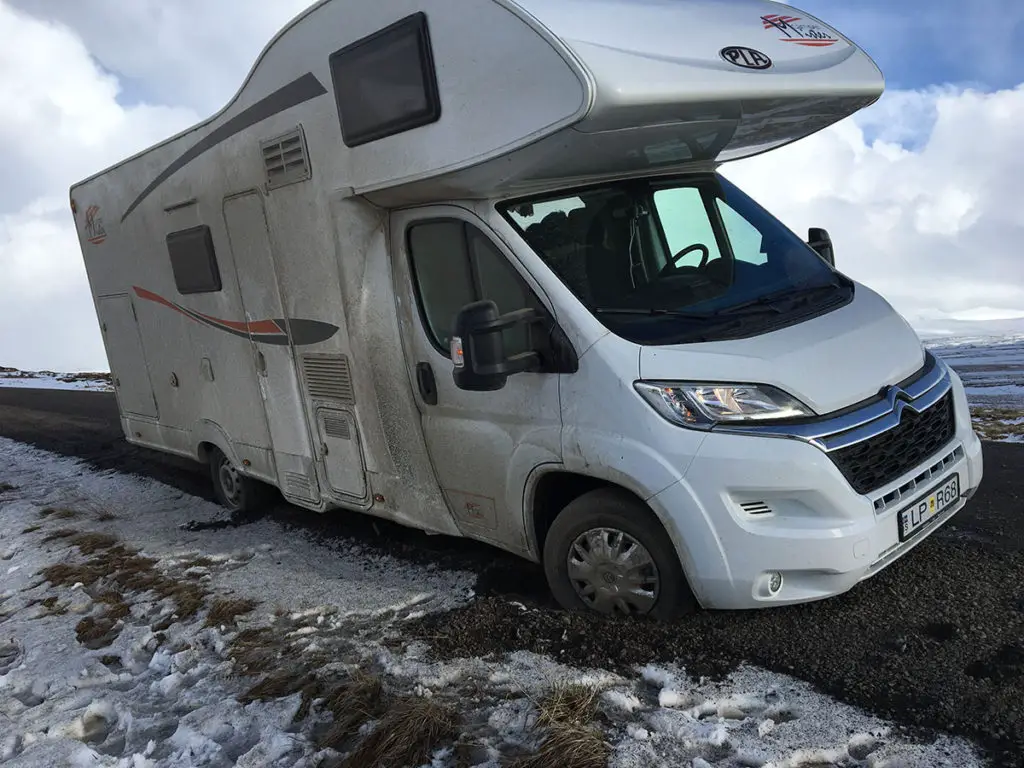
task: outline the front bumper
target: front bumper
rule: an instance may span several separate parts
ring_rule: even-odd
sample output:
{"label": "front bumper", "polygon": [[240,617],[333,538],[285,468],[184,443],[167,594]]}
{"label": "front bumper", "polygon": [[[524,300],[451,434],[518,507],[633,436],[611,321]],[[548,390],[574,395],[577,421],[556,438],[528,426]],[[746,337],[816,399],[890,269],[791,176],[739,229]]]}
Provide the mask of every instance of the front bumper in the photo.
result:
{"label": "front bumper", "polygon": [[[684,479],[649,500],[667,524],[694,592],[704,608],[745,609],[807,602],[840,594],[872,576],[920,544],[964,507],[979,485],[984,471],[981,444],[972,428],[963,387],[954,375],[952,387],[956,420],[955,436],[920,464],[869,494],[858,494],[824,451],[808,442],[750,435],[708,434]],[[961,499],[906,542],[899,541],[897,515],[927,494],[955,472],[960,474]],[[770,584],[772,573],[782,574],[782,588],[773,593]]]}

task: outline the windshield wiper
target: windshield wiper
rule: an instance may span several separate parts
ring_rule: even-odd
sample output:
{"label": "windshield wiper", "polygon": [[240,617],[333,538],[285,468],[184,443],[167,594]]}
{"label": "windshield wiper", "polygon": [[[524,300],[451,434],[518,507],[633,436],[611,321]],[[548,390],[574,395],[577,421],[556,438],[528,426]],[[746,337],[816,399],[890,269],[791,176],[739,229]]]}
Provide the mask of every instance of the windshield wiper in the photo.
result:
{"label": "windshield wiper", "polygon": [[598,314],[628,315],[645,316],[668,316],[676,318],[699,320],[705,320],[714,317],[715,313],[695,313],[659,308],[595,308],[594,312]]}
{"label": "windshield wiper", "polygon": [[831,282],[826,284],[779,290],[735,305],[718,310],[713,314],[718,315],[751,314],[766,312],[782,313],[782,309],[776,302],[799,297],[809,297],[816,294],[826,292],[833,292],[843,287],[840,282]]}

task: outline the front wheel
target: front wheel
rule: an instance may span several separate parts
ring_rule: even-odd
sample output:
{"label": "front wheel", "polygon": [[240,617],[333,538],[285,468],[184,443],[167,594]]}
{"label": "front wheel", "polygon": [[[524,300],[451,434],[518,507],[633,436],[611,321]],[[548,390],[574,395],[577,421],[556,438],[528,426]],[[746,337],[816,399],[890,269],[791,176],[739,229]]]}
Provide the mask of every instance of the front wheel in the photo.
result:
{"label": "front wheel", "polygon": [[218,502],[233,513],[246,514],[262,510],[269,502],[270,495],[268,486],[252,478],[243,475],[220,449],[214,447],[209,450],[209,465],[215,496]]}
{"label": "front wheel", "polygon": [[545,539],[543,559],[546,576],[553,595],[567,610],[585,610],[615,616],[645,615],[658,620],[672,620],[697,610],[697,602],[687,582],[671,540],[658,520],[648,508],[630,495],[614,489],[599,489],[582,495],[566,506],[553,523]]}

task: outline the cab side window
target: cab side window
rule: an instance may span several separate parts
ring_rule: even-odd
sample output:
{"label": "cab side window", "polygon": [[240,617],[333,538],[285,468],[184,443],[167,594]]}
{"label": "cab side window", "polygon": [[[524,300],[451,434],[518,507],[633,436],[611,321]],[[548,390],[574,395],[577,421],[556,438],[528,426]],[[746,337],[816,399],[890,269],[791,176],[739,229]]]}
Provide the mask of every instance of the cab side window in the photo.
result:
{"label": "cab side window", "polygon": [[[408,244],[417,300],[426,329],[434,344],[447,356],[458,312],[466,304],[484,299],[494,301],[500,314],[526,308],[541,309],[541,304],[505,257],[485,234],[471,224],[457,220],[440,220],[414,224],[408,231]],[[505,349],[509,356],[531,349],[531,327],[520,326],[505,331]]]}

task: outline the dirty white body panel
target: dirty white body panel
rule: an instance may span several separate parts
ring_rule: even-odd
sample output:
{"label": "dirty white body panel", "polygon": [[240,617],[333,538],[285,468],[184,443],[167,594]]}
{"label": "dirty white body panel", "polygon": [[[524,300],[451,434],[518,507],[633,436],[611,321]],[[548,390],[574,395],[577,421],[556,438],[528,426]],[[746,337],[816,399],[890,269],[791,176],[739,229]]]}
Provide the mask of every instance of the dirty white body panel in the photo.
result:
{"label": "dirty white body panel", "polygon": [[[113,375],[126,438],[133,443],[200,459],[210,445],[221,449],[242,472],[279,487],[289,501],[314,510],[357,509],[437,533],[472,536],[537,560],[533,493],[546,473],[557,471],[619,484],[650,504],[673,539],[698,597],[708,606],[757,605],[756,584],[809,537],[800,527],[745,526],[720,504],[741,470],[770,492],[826,495],[844,521],[809,536],[830,542],[813,564],[847,576],[779,599],[809,599],[849,587],[867,557],[888,545],[889,523],[863,513],[870,501],[853,492],[820,450],[804,443],[679,429],[654,415],[631,386],[640,377],[700,376],[777,382],[822,413],[851,405],[921,367],[922,351],[906,324],[879,297],[858,286],[858,301],[826,316],[744,341],[643,349],[607,332],[495,209],[495,203],[512,195],[619,177],[700,171],[800,139],[872,103],[883,91],[881,74],[865,53],[823,23],[779,3],[756,0],[665,2],[658,0],[388,0],[370,4],[323,0],[298,16],[267,45],[235,97],[214,117],[72,187],[72,208]],[[427,338],[416,304],[405,240],[409,225],[436,218],[453,218],[477,228],[520,275],[558,323],[580,361],[575,374],[518,374],[496,393],[457,390],[447,355]],[[343,142],[330,62],[335,51],[419,12],[426,16],[441,113],[432,122],[354,147]],[[208,227],[220,279],[219,290],[181,295],[168,259],[167,235]],[[980,458],[963,409],[958,413],[967,487],[980,479]],[[773,62],[766,70],[736,66],[722,52],[733,47],[755,50]],[[434,373],[437,405],[427,402],[417,381],[425,365]],[[854,557],[836,542],[858,535]]]}

